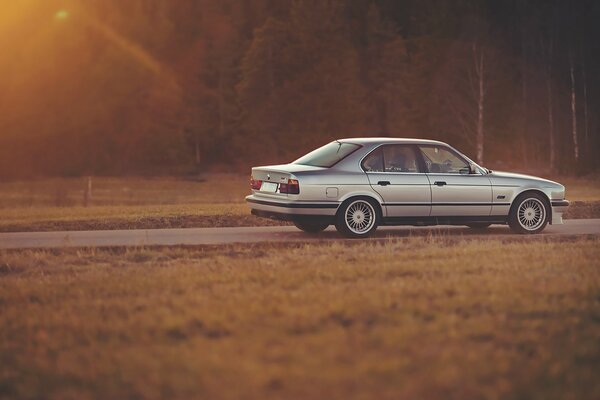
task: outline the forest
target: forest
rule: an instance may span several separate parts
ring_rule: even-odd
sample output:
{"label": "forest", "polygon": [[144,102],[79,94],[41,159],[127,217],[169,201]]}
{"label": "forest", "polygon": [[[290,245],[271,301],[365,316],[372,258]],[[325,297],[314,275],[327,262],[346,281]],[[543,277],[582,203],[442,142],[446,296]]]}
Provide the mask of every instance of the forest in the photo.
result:
{"label": "forest", "polygon": [[599,151],[600,61],[600,2],[589,0],[193,0],[24,0],[4,4],[0,16],[0,150],[0,179],[50,176],[161,174],[187,174],[203,171],[245,172],[250,165],[289,162],[310,150],[337,138],[367,136],[419,137],[447,141],[483,165],[493,168],[566,174],[583,174],[600,169]]}

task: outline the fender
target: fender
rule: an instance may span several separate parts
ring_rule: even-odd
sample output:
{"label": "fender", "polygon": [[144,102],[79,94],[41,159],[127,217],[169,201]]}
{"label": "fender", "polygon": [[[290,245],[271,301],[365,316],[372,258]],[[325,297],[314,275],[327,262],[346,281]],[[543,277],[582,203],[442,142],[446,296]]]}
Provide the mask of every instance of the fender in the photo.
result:
{"label": "fender", "polygon": [[382,215],[385,217],[387,216],[386,207],[383,206],[383,200],[378,193],[374,192],[364,191],[359,191],[355,192],[351,192],[339,198],[339,206],[345,201],[351,198],[356,197],[366,197],[371,198],[379,204]]}
{"label": "fender", "polygon": [[552,209],[552,203],[551,194],[548,194],[547,191],[551,193],[551,188],[522,187],[515,194],[511,200],[510,211],[514,205],[514,201],[522,194],[528,192],[534,192],[538,193],[542,195],[546,201],[546,205],[548,208],[548,221],[551,225],[552,223],[553,214]]}

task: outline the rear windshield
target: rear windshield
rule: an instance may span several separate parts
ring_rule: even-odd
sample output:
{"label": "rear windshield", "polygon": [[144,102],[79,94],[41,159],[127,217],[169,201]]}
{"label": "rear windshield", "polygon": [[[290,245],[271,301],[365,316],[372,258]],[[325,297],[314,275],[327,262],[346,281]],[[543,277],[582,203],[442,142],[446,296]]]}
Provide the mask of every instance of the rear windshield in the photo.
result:
{"label": "rear windshield", "polygon": [[332,142],[313,151],[300,158],[293,162],[293,164],[297,164],[329,168],[359,148],[361,147],[356,144],[341,142]]}

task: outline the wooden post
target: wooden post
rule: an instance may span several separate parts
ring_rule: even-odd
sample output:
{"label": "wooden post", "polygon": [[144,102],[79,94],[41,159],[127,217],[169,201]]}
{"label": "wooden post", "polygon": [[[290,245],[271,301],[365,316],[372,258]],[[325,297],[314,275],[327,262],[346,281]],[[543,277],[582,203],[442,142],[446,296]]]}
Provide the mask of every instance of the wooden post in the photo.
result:
{"label": "wooden post", "polygon": [[84,191],[84,207],[88,207],[90,205],[92,197],[92,177],[88,176],[86,189]]}
{"label": "wooden post", "polygon": [[574,66],[573,56],[574,55],[570,54],[570,69],[571,91],[571,103],[572,125],[572,135],[574,155],[575,162],[577,165],[579,158],[579,149],[577,129],[577,123],[576,100],[576,83],[575,79]]}
{"label": "wooden post", "polygon": [[478,81],[477,105],[478,109],[477,120],[476,143],[476,156],[478,165],[482,165],[484,160],[484,102],[485,98],[484,75],[484,50],[482,46],[474,42],[472,46],[475,73]]}

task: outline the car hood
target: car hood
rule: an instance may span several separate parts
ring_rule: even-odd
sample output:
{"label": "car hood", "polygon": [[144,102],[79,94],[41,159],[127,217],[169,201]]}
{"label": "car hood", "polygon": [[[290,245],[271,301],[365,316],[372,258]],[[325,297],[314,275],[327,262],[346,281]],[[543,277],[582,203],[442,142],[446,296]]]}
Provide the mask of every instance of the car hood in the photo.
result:
{"label": "car hood", "polygon": [[534,176],[522,174],[508,172],[496,171],[492,171],[488,176],[493,184],[506,184],[507,182],[511,182],[515,183],[519,182],[521,183],[534,181],[548,187],[552,187],[563,186],[558,183],[550,180]]}

